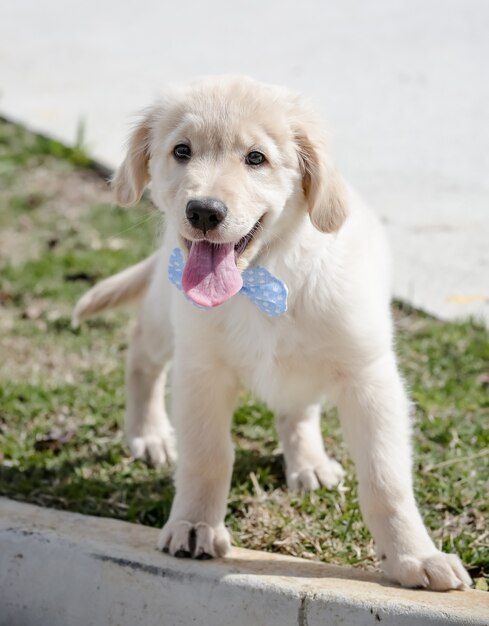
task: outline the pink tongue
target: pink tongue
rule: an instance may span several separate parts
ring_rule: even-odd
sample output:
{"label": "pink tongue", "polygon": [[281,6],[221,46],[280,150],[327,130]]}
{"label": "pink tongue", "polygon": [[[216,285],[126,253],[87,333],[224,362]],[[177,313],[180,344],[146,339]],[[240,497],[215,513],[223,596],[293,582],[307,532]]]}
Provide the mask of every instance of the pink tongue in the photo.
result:
{"label": "pink tongue", "polygon": [[188,260],[183,271],[182,282],[183,288],[188,297],[197,304],[207,307],[214,307],[223,303],[242,289],[243,282],[241,275],[236,266],[234,244],[228,244],[214,245],[205,241],[192,242]]}

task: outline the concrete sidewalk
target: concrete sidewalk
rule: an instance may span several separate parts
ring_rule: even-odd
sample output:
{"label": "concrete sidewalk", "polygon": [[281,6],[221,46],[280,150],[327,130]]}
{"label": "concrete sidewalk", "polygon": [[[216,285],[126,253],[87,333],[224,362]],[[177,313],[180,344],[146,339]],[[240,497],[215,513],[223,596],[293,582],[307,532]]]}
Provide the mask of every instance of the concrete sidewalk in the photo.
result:
{"label": "concrete sidewalk", "polygon": [[384,217],[390,232],[396,262],[395,295],[444,318],[475,315],[489,322],[489,76],[487,68],[489,4],[483,0],[425,0],[321,1],[274,0],[233,3],[222,0],[175,2],[124,0],[86,0],[82,3],[67,3],[60,0],[18,0],[3,5],[0,22],[0,113],[72,144],[83,126],[85,143],[92,155],[109,166],[117,165],[133,113],[153,100],[167,82],[179,82],[205,74],[244,73],[266,81],[288,85],[311,96],[328,121],[337,164],[344,175]]}

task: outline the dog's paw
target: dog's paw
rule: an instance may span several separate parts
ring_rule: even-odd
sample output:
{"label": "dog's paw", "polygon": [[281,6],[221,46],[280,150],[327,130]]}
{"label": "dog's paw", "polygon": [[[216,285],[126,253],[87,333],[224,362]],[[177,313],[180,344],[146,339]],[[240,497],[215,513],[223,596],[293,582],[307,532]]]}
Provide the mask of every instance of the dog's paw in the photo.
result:
{"label": "dog's paw", "polygon": [[169,522],[164,526],[160,534],[158,542],[158,548],[164,552],[176,557],[183,558],[207,559],[224,556],[230,549],[231,545],[230,536],[228,531],[223,524],[216,526],[211,526],[203,522],[193,523],[183,520]]}
{"label": "dog's paw", "polygon": [[128,442],[131,454],[134,458],[146,461],[149,465],[156,466],[162,466],[168,464],[174,464],[177,458],[175,437],[172,432],[164,434],[159,433],[128,437]]}
{"label": "dog's paw", "polygon": [[437,551],[426,557],[417,557],[402,555],[393,559],[389,558],[383,561],[382,565],[387,576],[406,587],[423,588],[438,591],[466,588],[472,586],[472,581],[458,556],[454,554],[448,554]]}
{"label": "dog's paw", "polygon": [[322,463],[313,467],[309,467],[305,466],[297,469],[295,471],[287,472],[287,485],[290,490],[297,491],[312,491],[318,489],[322,486],[329,488],[337,486],[344,477],[345,473],[341,465],[337,462],[327,457]]}

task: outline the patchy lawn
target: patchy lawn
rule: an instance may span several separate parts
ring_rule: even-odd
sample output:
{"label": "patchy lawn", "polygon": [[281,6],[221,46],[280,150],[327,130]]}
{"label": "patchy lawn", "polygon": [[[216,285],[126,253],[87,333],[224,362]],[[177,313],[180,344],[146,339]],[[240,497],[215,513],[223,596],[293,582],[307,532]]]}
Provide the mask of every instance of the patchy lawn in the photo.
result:
{"label": "patchy lawn", "polygon": [[[127,341],[127,313],[111,313],[86,324],[77,332],[70,328],[70,311],[77,298],[96,281],[144,257],[155,247],[162,220],[146,201],[130,211],[113,206],[107,186],[101,175],[90,169],[82,151],[72,151],[1,120],[0,135],[0,493],[15,499],[96,515],[108,516],[161,527],[169,512],[173,491],[170,471],[154,469],[130,460],[121,433],[124,401],[123,364]],[[489,334],[476,323],[443,323],[400,304],[395,305],[401,366],[416,404],[414,436],[417,497],[424,517],[439,547],[458,551],[482,589],[489,572],[488,484],[489,478]],[[338,491],[323,489],[311,495],[293,495],[284,490],[284,470],[270,411],[246,396],[233,420],[236,460],[227,521],[237,545],[291,554],[337,564],[374,565],[372,541],[360,518],[353,467],[343,443],[335,411],[325,414],[323,431],[328,450],[345,466],[348,476]]]}

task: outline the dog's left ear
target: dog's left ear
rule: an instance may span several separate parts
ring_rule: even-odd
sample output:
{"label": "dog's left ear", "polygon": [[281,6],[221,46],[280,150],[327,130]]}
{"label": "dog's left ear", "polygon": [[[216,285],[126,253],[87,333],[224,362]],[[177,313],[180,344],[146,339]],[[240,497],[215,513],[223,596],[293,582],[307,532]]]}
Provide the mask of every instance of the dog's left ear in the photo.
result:
{"label": "dog's left ear", "polygon": [[319,125],[314,121],[299,120],[295,126],[294,132],[302,178],[302,183],[311,221],[318,230],[325,233],[332,233],[338,231],[347,217],[346,193],[344,185],[329,156],[326,147],[326,143]]}

